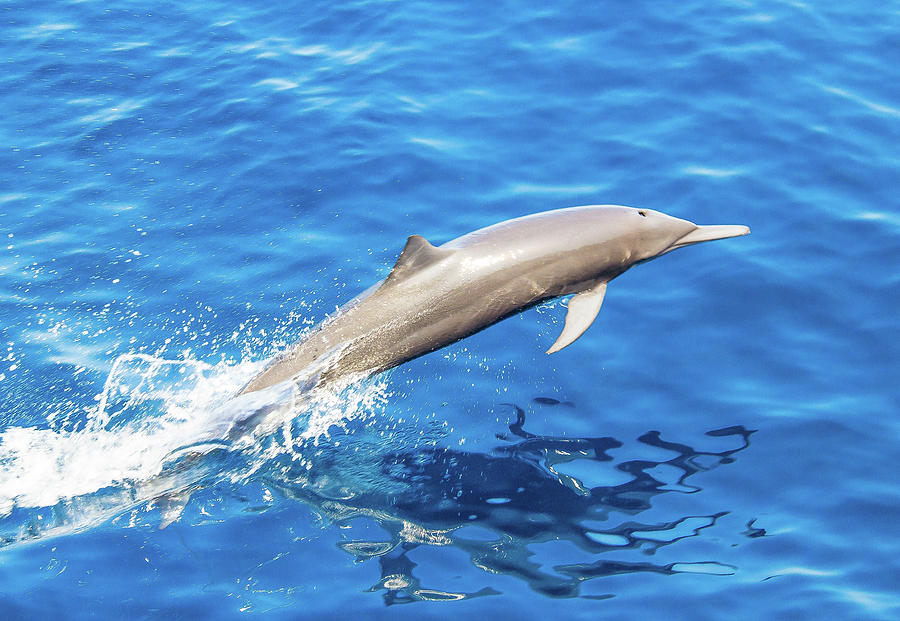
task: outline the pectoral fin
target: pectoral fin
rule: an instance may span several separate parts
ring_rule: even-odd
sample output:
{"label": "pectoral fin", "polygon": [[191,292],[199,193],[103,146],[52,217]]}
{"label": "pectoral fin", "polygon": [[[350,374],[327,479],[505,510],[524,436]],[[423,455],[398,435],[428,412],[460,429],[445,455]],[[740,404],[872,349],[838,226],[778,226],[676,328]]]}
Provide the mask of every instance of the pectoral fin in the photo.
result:
{"label": "pectoral fin", "polygon": [[601,282],[590,289],[580,292],[569,300],[567,313],[563,330],[559,337],[547,351],[547,354],[554,353],[566,347],[575,341],[584,333],[594,320],[600,309],[606,292],[607,282]]}

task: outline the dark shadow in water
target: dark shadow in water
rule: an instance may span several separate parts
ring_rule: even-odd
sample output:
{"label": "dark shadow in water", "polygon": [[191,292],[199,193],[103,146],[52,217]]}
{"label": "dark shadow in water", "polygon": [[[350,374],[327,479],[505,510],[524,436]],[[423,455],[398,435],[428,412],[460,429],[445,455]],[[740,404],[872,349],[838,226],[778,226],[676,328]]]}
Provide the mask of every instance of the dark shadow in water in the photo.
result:
{"label": "dark shadow in water", "polygon": [[[485,571],[522,579],[534,590],[549,597],[576,597],[583,581],[625,573],[646,572],[662,574],[693,573],[728,575],[736,568],[718,562],[657,564],[596,558],[611,552],[652,555],[658,548],[699,535],[728,512],[683,516],[671,521],[638,521],[636,517],[650,509],[654,498],[665,493],[696,493],[702,489],[687,482],[694,475],[734,461],[734,456],[748,447],[753,431],[737,425],[707,432],[708,437],[734,437],[740,445],[721,452],[698,450],[687,445],[663,439],[658,431],[649,431],[637,439],[642,444],[673,454],[669,459],[616,461],[608,452],[624,445],[612,437],[561,438],[527,432],[525,410],[509,403],[517,416],[508,433],[496,436],[503,443],[486,454],[441,447],[376,451],[360,461],[361,450],[349,457],[346,445],[339,451],[318,450],[315,465],[293,468],[282,461],[264,480],[288,496],[306,502],[327,519],[344,528],[349,538],[338,545],[361,561],[378,558],[382,575],[371,591],[382,591],[386,605],[419,601],[454,600],[497,593],[489,587],[476,592],[457,592],[423,587],[413,573],[417,565],[407,555],[421,546],[450,547],[466,552],[472,564]],[[589,562],[560,565],[541,559],[562,542],[569,545],[565,552],[568,559],[573,545]],[[591,485],[587,475],[605,472],[624,483]],[[539,405],[569,405],[547,398],[536,400]],[[370,533],[373,525],[380,536],[352,538],[359,532]]]}

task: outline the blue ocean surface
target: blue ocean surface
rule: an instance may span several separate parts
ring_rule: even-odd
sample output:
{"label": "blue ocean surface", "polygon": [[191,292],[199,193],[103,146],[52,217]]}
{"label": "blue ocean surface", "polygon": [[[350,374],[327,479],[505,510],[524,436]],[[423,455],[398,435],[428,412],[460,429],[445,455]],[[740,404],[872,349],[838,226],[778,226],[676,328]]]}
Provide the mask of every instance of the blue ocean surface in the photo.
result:
{"label": "blue ocean surface", "polygon": [[[720,1],[489,3],[353,1],[261,2],[0,2],[0,615],[1,619],[343,619],[347,618],[900,619],[900,11],[896,2]],[[684,249],[635,268],[612,282],[597,321],[575,344],[551,356],[543,354],[562,329],[566,301],[543,304],[435,353],[292,409],[276,428],[228,441],[208,441],[202,430],[267,360],[387,273],[411,233],[439,244],[484,226],[525,214],[582,204],[620,204],[653,209],[703,224],[747,224],[752,235]]]}

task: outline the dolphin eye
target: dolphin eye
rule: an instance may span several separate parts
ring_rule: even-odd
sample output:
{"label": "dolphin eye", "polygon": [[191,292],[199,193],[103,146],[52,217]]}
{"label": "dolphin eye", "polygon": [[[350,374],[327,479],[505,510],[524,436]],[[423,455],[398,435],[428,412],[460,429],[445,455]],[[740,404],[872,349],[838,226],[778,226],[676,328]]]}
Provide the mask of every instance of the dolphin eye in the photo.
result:
{"label": "dolphin eye", "polygon": [[639,212],[638,210],[638,214],[643,217],[646,217],[646,212],[642,210],[640,210]]}

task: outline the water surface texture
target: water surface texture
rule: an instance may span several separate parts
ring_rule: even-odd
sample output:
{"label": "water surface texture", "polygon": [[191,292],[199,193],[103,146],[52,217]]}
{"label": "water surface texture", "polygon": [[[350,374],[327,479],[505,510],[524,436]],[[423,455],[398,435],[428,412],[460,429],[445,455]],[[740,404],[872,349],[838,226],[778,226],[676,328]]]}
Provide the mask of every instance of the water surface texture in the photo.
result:
{"label": "water surface texture", "polygon": [[[807,3],[774,1],[613,3],[314,2],[308,3],[124,2],[0,2],[0,619],[458,618],[889,619],[900,617],[900,398],[900,204],[900,11],[894,2]],[[332,394],[278,394],[288,410],[266,431],[224,443],[209,436],[210,424],[266,359],[388,272],[410,233],[439,243],[501,220],[548,209],[600,202],[651,208],[704,224],[749,224],[753,235],[687,248],[636,268],[611,284],[600,316],[579,342],[550,357],[543,353],[562,329],[564,301],[538,307],[443,350]]]}

